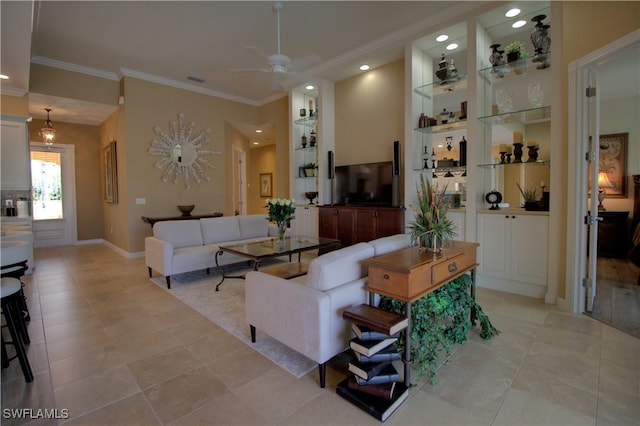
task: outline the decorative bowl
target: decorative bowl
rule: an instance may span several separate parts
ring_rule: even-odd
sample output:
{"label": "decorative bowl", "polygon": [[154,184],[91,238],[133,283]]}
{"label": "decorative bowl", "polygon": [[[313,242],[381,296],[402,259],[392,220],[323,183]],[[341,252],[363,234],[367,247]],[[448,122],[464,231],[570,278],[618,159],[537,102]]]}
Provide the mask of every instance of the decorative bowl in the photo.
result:
{"label": "decorative bowl", "polygon": [[313,204],[313,200],[318,196],[318,192],[316,191],[307,191],[309,192],[305,192],[305,197],[309,200],[309,204]]}
{"label": "decorative bowl", "polygon": [[196,206],[192,205],[178,205],[178,209],[182,212],[182,216],[191,216],[191,212],[194,208]]}

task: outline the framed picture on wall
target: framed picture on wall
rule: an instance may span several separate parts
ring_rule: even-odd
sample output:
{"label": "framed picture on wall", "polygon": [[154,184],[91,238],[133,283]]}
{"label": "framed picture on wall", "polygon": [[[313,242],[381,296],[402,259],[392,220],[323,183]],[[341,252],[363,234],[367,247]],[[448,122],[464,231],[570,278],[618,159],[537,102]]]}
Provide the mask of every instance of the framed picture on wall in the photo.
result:
{"label": "framed picture on wall", "polygon": [[116,141],[112,141],[103,148],[102,155],[103,186],[103,193],[105,202],[114,204],[118,204],[117,177],[117,160]]}
{"label": "framed picture on wall", "polygon": [[272,197],[272,173],[259,173],[260,187],[260,197]]}
{"label": "framed picture on wall", "polygon": [[600,135],[599,164],[599,171],[606,173],[611,186],[605,189],[607,198],[627,198],[626,171],[626,159],[628,139],[628,133],[618,133],[616,134]]}

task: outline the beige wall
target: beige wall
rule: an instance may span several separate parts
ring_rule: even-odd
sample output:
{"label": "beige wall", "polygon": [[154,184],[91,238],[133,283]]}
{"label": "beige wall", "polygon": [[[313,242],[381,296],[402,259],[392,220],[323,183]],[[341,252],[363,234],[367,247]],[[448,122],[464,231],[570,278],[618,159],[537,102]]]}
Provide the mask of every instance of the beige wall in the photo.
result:
{"label": "beige wall", "polygon": [[[222,211],[226,216],[234,213],[227,200],[230,195],[227,185],[227,167],[231,162],[232,154],[226,142],[225,131],[226,122],[231,121],[258,124],[258,111],[256,107],[126,77],[125,82],[125,105],[126,139],[124,157],[127,179],[118,186],[125,196],[120,198],[128,213],[127,220],[130,240],[127,246],[117,245],[129,252],[144,251],[144,237],[151,234],[150,226],[141,221],[140,216],[172,216],[180,213],[176,205],[195,204],[194,214],[203,214]],[[170,133],[170,122],[177,122],[179,113],[185,114],[185,123],[195,122],[194,134],[207,128],[209,143],[202,146],[202,150],[219,151],[221,155],[203,155],[215,168],[204,168],[210,179],[198,183],[193,180],[191,189],[187,190],[182,179],[177,185],[171,180],[166,183],[162,182],[163,169],[156,168],[155,163],[161,158],[147,154],[153,139],[157,137],[153,129],[157,126],[166,133]],[[146,198],[146,205],[136,205],[135,198]]]}
{"label": "beige wall", "polygon": [[30,70],[30,85],[29,89],[31,93],[36,93],[110,105],[117,105],[120,92],[120,86],[118,81],[91,76],[85,74],[68,71],[32,63]]}
{"label": "beige wall", "polygon": [[335,104],[336,130],[335,165],[341,165],[393,160],[393,141],[398,140],[403,142],[404,128],[404,59],[339,82],[335,86]]}
{"label": "beige wall", "polygon": [[[100,169],[100,146],[99,128],[94,126],[73,124],[55,121],[54,126],[56,130],[56,143],[73,145],[75,153],[75,170],[77,237],[79,241],[104,238],[102,226],[103,220]],[[34,119],[29,125],[29,133],[30,141],[42,142],[42,138],[38,134],[40,128],[44,127],[44,120]]]}
{"label": "beige wall", "polygon": [[275,161],[272,166],[275,171],[281,171],[274,174],[274,196],[280,198],[288,198],[290,185],[289,176],[290,161],[289,138],[289,123],[288,119],[289,115],[289,104],[288,97],[284,97],[260,107],[259,110],[260,123],[270,123],[274,126],[275,132],[275,154]]}
{"label": "beige wall", "polygon": [[17,97],[13,96],[1,95],[0,98],[0,113],[5,114],[23,116],[25,117],[29,115],[28,104],[28,96]]}
{"label": "beige wall", "polygon": [[267,197],[260,197],[260,186],[259,175],[263,173],[271,173],[273,185],[272,192],[272,198],[276,197],[280,198],[288,196],[288,186],[285,190],[285,195],[277,195],[283,192],[279,188],[279,183],[278,176],[287,173],[289,169],[284,169],[283,173],[279,173],[276,164],[276,145],[269,145],[259,148],[254,148],[250,150],[249,161],[250,166],[247,170],[248,190],[248,214],[255,214],[266,213],[265,206]]}

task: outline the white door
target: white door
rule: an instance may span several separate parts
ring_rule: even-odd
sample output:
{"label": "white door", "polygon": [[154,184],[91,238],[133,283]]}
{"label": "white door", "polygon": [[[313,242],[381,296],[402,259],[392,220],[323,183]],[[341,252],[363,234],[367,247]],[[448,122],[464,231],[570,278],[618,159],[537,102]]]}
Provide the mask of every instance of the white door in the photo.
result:
{"label": "white door", "polygon": [[34,247],[45,247],[71,245],[77,242],[75,187],[75,153],[73,145],[55,144],[49,147],[42,143],[32,142],[30,146],[31,160],[33,228],[34,236]]}

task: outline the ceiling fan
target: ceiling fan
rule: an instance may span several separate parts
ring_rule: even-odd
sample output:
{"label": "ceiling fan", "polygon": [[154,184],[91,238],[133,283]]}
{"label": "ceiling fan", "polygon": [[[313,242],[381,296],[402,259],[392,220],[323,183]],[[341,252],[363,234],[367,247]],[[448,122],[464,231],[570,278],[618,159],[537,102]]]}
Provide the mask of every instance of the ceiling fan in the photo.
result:
{"label": "ceiling fan", "polygon": [[277,53],[266,55],[260,48],[253,46],[247,46],[246,48],[252,50],[268,61],[263,67],[232,69],[229,71],[238,72],[267,72],[272,74],[271,88],[275,91],[281,91],[286,90],[286,81],[291,79],[301,83],[309,78],[295,70],[308,67],[318,62],[320,58],[314,54],[303,57],[293,61],[286,55],[282,54],[280,48],[280,13],[283,8],[283,2],[274,3],[273,9],[276,13],[277,23]]}

